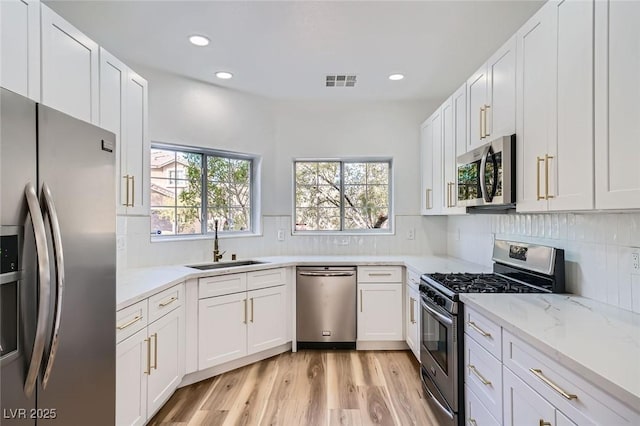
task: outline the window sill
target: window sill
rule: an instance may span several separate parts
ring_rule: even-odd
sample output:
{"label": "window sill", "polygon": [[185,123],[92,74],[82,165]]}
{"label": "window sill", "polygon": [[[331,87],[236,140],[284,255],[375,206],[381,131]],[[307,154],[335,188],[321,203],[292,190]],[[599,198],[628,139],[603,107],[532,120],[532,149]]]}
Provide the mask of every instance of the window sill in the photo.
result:
{"label": "window sill", "polygon": [[[156,243],[184,241],[210,240],[214,240],[215,237],[212,235],[179,235],[163,236],[151,235],[150,239],[152,243]],[[218,239],[222,240],[226,239],[237,238],[242,238],[261,237],[264,235],[261,233],[238,233],[224,234],[218,233]]]}
{"label": "window sill", "polygon": [[373,232],[359,232],[353,231],[349,232],[341,231],[292,231],[292,236],[328,236],[335,237],[358,236],[395,236],[395,230],[387,230],[389,231]]}

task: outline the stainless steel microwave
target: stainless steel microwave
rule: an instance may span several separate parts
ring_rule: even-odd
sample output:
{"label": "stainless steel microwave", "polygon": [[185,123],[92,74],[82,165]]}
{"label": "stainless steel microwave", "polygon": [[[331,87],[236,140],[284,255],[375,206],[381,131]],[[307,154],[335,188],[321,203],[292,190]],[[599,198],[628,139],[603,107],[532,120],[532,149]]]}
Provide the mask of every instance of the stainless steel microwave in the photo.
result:
{"label": "stainless steel microwave", "polygon": [[459,206],[499,208],[514,208],[516,200],[516,176],[515,171],[516,159],[515,155],[516,139],[515,134],[496,139],[467,153],[457,157],[457,194]]}

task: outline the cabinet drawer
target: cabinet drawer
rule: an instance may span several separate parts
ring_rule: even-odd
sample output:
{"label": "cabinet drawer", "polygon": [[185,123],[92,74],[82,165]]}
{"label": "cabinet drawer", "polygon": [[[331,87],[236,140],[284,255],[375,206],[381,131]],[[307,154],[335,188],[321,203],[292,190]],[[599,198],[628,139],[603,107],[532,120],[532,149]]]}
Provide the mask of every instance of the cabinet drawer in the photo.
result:
{"label": "cabinet drawer", "polygon": [[202,278],[199,279],[199,291],[198,295],[200,299],[205,298],[247,291],[247,276],[245,272],[240,274],[233,274],[218,276]]}
{"label": "cabinet drawer", "polygon": [[364,283],[389,283],[402,282],[402,267],[398,266],[391,266],[387,267],[381,266],[362,266],[357,268],[357,281]]}
{"label": "cabinet drawer", "polygon": [[637,425],[640,419],[639,415],[623,404],[581,377],[535,349],[505,330],[504,334],[503,361],[506,367],[575,423],[580,424],[627,425]]}
{"label": "cabinet drawer", "polygon": [[286,283],[286,268],[278,268],[276,269],[260,270],[247,273],[247,289],[252,290],[282,285]]}
{"label": "cabinet drawer", "polygon": [[184,284],[180,284],[154,295],[149,298],[149,323],[151,323],[184,304]]}
{"label": "cabinet drawer", "polygon": [[134,334],[147,326],[148,320],[148,312],[147,299],[144,300],[120,310],[116,314],[116,342],[118,343]]}
{"label": "cabinet drawer", "polygon": [[501,327],[484,316],[465,306],[465,319],[464,323],[465,333],[471,337],[484,348],[499,360],[501,360],[502,332]]}
{"label": "cabinet drawer", "polygon": [[493,417],[497,419],[502,419],[502,366],[499,360],[494,357],[471,338],[465,334],[465,383],[467,387],[473,391]]}
{"label": "cabinet drawer", "polygon": [[[488,409],[484,406],[480,400],[470,388],[465,386],[466,406],[466,414],[467,424],[473,426],[500,426],[500,423],[493,418]],[[502,412],[499,417],[502,418]]]}
{"label": "cabinet drawer", "polygon": [[406,283],[412,288],[416,290],[418,290],[420,282],[420,273],[411,269],[407,268],[406,273]]}

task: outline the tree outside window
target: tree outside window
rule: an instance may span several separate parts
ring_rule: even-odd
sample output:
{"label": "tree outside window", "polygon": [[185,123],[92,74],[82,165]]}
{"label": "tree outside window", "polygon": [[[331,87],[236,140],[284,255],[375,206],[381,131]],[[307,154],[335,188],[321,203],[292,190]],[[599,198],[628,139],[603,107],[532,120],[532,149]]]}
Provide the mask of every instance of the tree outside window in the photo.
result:
{"label": "tree outside window", "polygon": [[295,183],[295,231],[365,231],[374,232],[390,229],[389,211],[390,207],[390,179],[391,161],[311,161],[299,160],[294,163]]}

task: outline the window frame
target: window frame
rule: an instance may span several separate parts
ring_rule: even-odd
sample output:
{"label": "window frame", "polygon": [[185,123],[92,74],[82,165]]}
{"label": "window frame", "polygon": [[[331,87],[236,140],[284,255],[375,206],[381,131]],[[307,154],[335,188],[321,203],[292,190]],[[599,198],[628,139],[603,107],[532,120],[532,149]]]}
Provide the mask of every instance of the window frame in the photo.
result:
{"label": "window frame", "polygon": [[[250,161],[249,186],[250,212],[250,226],[248,230],[240,231],[218,231],[218,238],[243,237],[253,237],[261,235],[260,189],[261,163],[261,157],[257,155],[230,151],[212,148],[183,145],[156,141],[151,141],[149,155],[153,149],[190,153],[202,155],[202,188],[200,212],[201,232],[192,234],[178,234],[164,235],[151,233],[151,241],[168,241],[202,239],[214,239],[214,231],[208,231],[207,224],[208,195],[205,189],[208,172],[206,157],[215,157],[238,160]],[[153,208],[150,203],[150,215]],[[151,185],[151,179],[148,184]]]}
{"label": "window frame", "polygon": [[[395,235],[394,194],[393,186],[394,180],[394,176],[393,157],[331,157],[309,158],[297,157],[292,159],[292,204],[291,229],[292,235],[304,236],[305,235],[339,235],[343,236],[354,235]],[[319,162],[336,162],[340,163],[340,222],[342,230],[296,230],[296,194],[297,190],[296,173],[296,163],[316,163]],[[357,229],[344,229],[345,219],[345,207],[343,199],[344,195],[344,167],[345,163],[387,163],[389,168],[388,175],[388,216],[389,226],[387,229],[381,228]]]}

